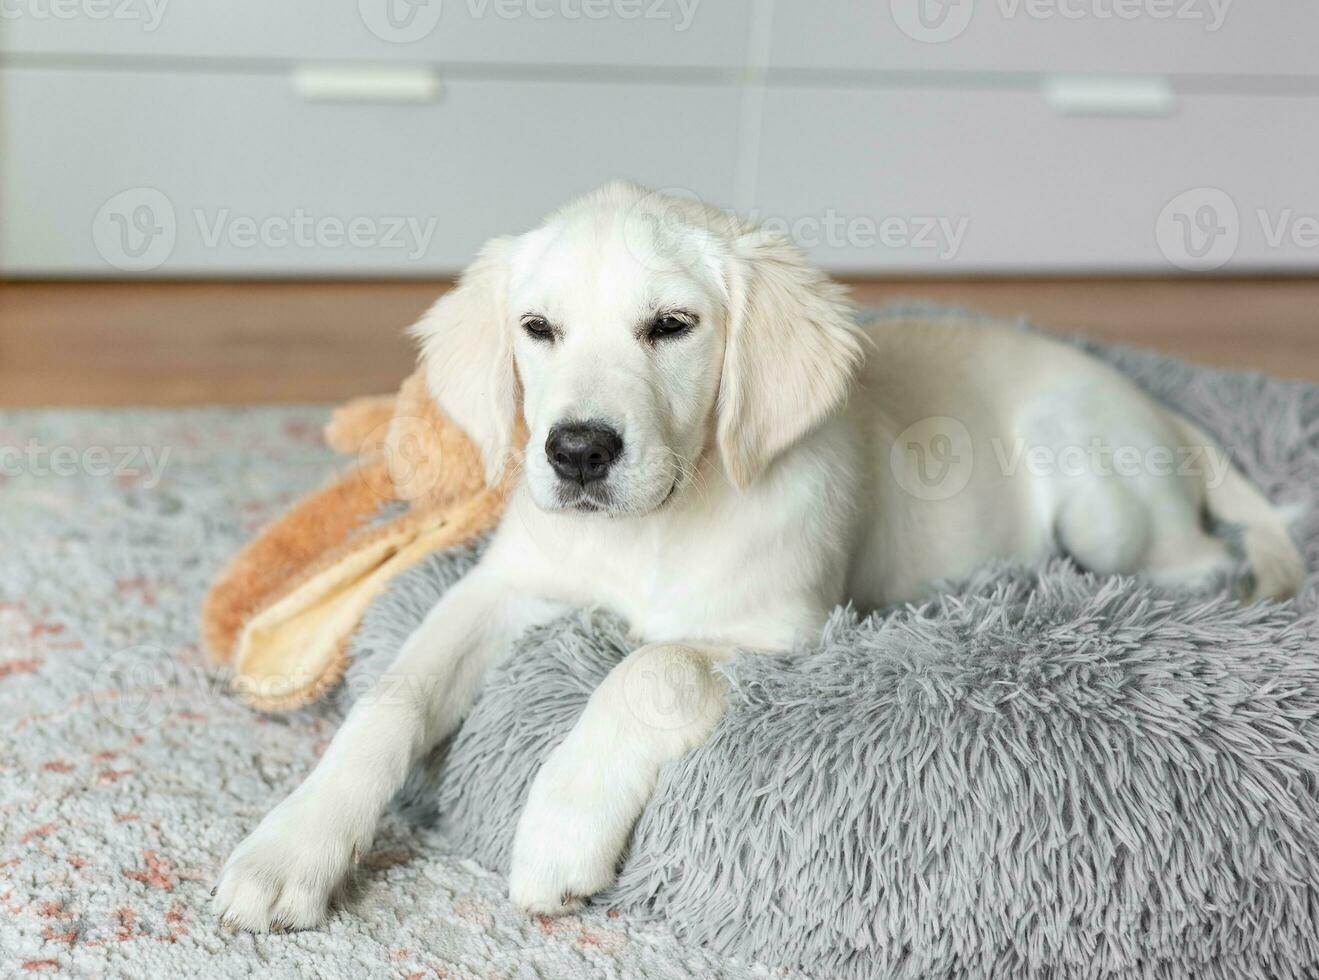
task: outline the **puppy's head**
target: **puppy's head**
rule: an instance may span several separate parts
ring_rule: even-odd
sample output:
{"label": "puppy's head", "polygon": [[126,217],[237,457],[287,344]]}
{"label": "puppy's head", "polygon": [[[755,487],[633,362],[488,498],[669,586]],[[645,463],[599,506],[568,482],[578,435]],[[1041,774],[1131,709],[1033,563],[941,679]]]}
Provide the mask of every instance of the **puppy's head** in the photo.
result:
{"label": "puppy's head", "polygon": [[619,515],[648,513],[687,490],[704,453],[716,450],[732,483],[745,488],[781,453],[840,405],[860,356],[855,328],[841,289],[805,263],[794,247],[698,203],[618,183],[574,201],[527,235],[490,241],[454,289],[441,298],[413,329],[422,346],[429,386],[441,406],[477,442],[492,481],[507,466],[516,415],[520,408],[530,433],[524,463],[529,490],[541,509]]}

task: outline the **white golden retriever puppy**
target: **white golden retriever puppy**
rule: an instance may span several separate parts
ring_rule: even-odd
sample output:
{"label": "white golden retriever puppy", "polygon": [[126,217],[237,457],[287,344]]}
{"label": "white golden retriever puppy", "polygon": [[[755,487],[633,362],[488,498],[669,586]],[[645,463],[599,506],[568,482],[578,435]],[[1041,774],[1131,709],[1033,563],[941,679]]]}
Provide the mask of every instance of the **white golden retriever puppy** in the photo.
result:
{"label": "white golden retriever puppy", "polygon": [[[938,583],[997,557],[1032,561],[1062,552],[1097,573],[1140,573],[1171,585],[1196,584],[1232,563],[1228,547],[1205,528],[1206,515],[1241,526],[1258,598],[1293,594],[1303,571],[1283,518],[1195,427],[1150,399],[1116,371],[1065,344],[1005,326],[911,319],[859,330],[841,289],[805,263],[795,247],[698,204],[615,183],[566,206],[529,234],[491,241],[460,281],[415,326],[434,396],[481,448],[490,479],[519,466],[507,513],[478,566],[444,596],[399,653],[390,673],[426,681],[358,702],[311,775],[231,854],[217,886],[214,909],[233,925],[250,930],[315,926],[373,835],[378,819],[412,766],[458,726],[483,676],[521,631],[574,605],[601,604],[628,619],[641,646],[614,669],[534,780],[515,836],[510,899],[528,912],[562,914],[609,884],[661,767],[704,740],[724,710],[719,665],[739,649],[782,651],[815,634],[835,605],[851,600],[864,610],[921,598]],[[530,433],[524,453],[513,442],[520,412]]]}

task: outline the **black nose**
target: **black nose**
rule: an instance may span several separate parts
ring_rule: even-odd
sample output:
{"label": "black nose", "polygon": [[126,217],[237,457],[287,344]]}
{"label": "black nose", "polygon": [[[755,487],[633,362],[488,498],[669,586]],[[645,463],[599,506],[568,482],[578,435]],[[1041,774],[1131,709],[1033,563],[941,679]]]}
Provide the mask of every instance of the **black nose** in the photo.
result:
{"label": "black nose", "polygon": [[585,484],[602,479],[606,476],[614,460],[623,452],[623,442],[618,433],[607,425],[597,422],[559,423],[551,428],[545,444],[546,455],[555,472],[563,479]]}

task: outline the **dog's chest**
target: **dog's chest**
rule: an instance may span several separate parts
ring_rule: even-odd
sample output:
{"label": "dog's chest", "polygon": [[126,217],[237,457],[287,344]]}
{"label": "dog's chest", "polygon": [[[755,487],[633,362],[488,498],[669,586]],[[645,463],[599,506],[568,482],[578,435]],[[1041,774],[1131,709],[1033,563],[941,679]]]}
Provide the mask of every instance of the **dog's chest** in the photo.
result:
{"label": "dog's chest", "polygon": [[[606,522],[593,521],[556,550],[556,560],[547,571],[555,579],[555,591],[573,605],[600,605],[624,617],[639,642],[704,641],[765,648],[788,647],[800,630],[816,627],[825,607],[814,599],[820,594],[790,570],[785,574],[780,562],[792,560],[779,539],[769,541],[736,521],[674,522],[639,522],[632,526],[611,522],[606,535],[601,529]],[[797,563],[795,571],[800,574],[805,563]]]}
{"label": "dog's chest", "polygon": [[711,541],[701,542],[676,533],[665,536],[652,532],[614,534],[604,546],[595,547],[585,540],[562,569],[566,581],[578,582],[582,600],[609,608],[628,620],[634,632],[645,639],[663,639],[691,635],[693,629],[719,623],[737,607],[736,587],[730,583],[726,557]]}

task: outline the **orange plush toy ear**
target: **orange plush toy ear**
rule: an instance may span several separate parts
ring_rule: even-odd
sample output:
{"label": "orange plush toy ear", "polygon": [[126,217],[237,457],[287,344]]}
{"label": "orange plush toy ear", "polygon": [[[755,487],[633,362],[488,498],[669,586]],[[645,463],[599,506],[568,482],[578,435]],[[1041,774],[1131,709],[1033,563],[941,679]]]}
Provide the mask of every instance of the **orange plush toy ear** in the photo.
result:
{"label": "orange plush toy ear", "polygon": [[266,527],[234,556],[213,582],[203,602],[201,628],[203,640],[213,659],[229,663],[238,634],[249,618],[327,552],[341,544],[377,512],[382,502],[374,487],[388,478],[383,459],[370,459],[365,464],[375,472],[368,474],[355,469],[302,498],[286,513]]}
{"label": "orange plush toy ear", "polygon": [[[357,464],[337,480],[305,497],[248,543],[219,575],[207,595],[202,616],[202,635],[214,659],[233,664],[235,687],[256,707],[271,710],[297,707],[318,697],[338,681],[346,665],[348,642],[369,605],[394,576],[435,550],[468,542],[499,521],[509,481],[487,489],[480,455],[465,434],[438,409],[419,371],[405,381],[396,398],[356,399],[336,411],[327,426],[326,439],[337,451],[358,453]],[[408,503],[408,512],[382,523],[372,523],[386,504]]]}

